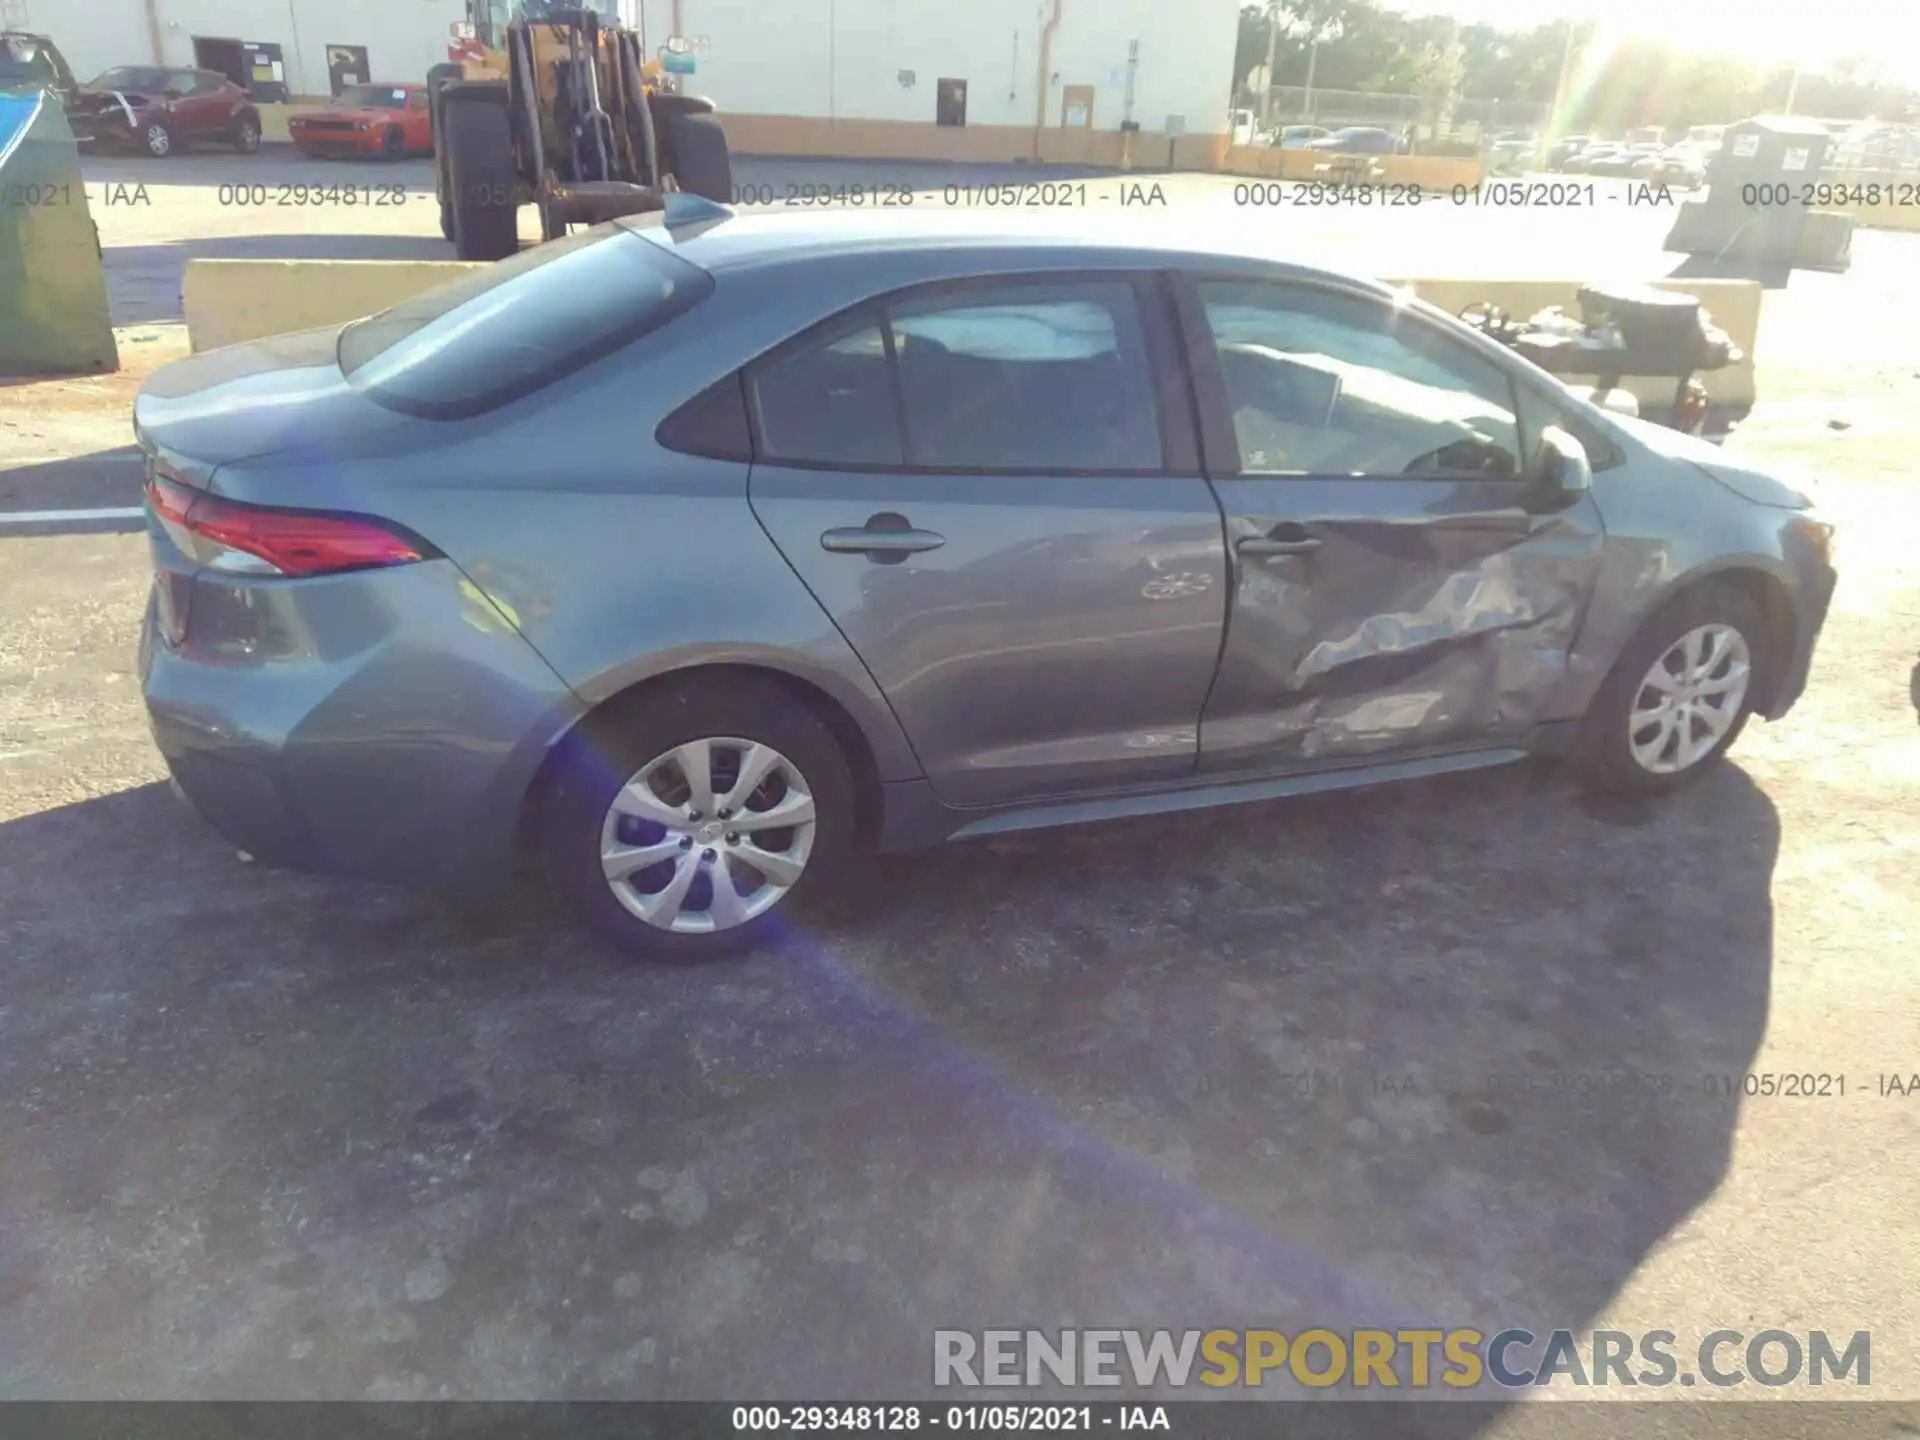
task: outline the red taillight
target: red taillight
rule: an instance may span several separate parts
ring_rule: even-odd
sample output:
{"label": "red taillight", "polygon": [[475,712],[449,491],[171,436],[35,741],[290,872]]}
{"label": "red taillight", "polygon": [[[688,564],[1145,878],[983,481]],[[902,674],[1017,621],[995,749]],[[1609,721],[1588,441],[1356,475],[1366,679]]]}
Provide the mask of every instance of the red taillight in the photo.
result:
{"label": "red taillight", "polygon": [[298,577],[407,564],[422,560],[432,552],[420,542],[367,517],[261,507],[230,501],[156,478],[149,481],[146,494],[154,513],[185,551],[202,564],[218,570]]}

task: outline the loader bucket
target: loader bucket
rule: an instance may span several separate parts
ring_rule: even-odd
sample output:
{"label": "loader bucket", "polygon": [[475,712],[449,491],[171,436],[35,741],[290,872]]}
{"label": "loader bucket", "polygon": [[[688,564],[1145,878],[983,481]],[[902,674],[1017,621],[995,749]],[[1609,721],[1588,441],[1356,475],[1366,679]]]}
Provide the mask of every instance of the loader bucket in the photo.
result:
{"label": "loader bucket", "polygon": [[60,101],[49,93],[0,94],[0,192],[9,202],[0,206],[0,376],[112,371],[119,366],[110,322],[100,246],[89,208],[78,152]]}

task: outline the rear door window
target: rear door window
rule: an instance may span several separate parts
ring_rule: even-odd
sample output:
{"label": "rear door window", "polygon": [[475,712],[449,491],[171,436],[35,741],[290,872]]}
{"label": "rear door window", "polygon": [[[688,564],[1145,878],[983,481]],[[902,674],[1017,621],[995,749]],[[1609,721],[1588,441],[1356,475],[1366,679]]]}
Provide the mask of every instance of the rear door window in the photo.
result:
{"label": "rear door window", "polygon": [[866,305],[797,339],[749,369],[749,391],[759,459],[792,465],[1009,474],[1044,472],[1161,473],[1166,469],[1150,357],[1132,282],[1044,278],[939,286]]}
{"label": "rear door window", "polygon": [[1007,473],[1039,471],[1160,472],[1163,464],[1152,371],[1134,289],[1127,281],[1044,280],[939,292],[888,307],[899,371],[909,464],[917,467]]}
{"label": "rear door window", "polygon": [[427,418],[452,419],[482,413],[541,389],[650,333],[699,304],[714,288],[709,274],[621,225],[602,226],[538,246],[344,328],[338,344],[338,364],[353,387],[390,409]]}

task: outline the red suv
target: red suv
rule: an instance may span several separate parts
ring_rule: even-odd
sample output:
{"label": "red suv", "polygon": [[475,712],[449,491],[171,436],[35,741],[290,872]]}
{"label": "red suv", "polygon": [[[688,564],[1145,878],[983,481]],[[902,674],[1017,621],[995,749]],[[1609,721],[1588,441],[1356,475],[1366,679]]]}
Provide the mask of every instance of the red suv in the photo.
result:
{"label": "red suv", "polygon": [[111,68],[77,91],[69,116],[77,135],[104,147],[137,149],[159,158],[208,140],[227,145],[241,153],[257,152],[261,136],[260,117],[248,92],[225,75],[201,69],[142,66]]}

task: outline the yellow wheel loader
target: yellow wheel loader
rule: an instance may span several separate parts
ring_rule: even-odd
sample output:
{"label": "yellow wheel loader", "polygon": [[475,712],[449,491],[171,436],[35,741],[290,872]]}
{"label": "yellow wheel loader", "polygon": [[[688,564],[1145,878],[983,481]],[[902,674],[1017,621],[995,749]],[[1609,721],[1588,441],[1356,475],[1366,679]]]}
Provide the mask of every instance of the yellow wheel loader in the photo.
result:
{"label": "yellow wheel loader", "polygon": [[672,92],[646,57],[641,36],[591,10],[525,0],[495,38],[484,21],[457,25],[449,62],[428,72],[441,226],[462,260],[493,261],[517,250],[517,211],[525,203],[538,207],[543,239],[556,239],[573,226],[664,208],[668,194],[682,190],[725,204],[732,200],[730,156],[712,101]]}

